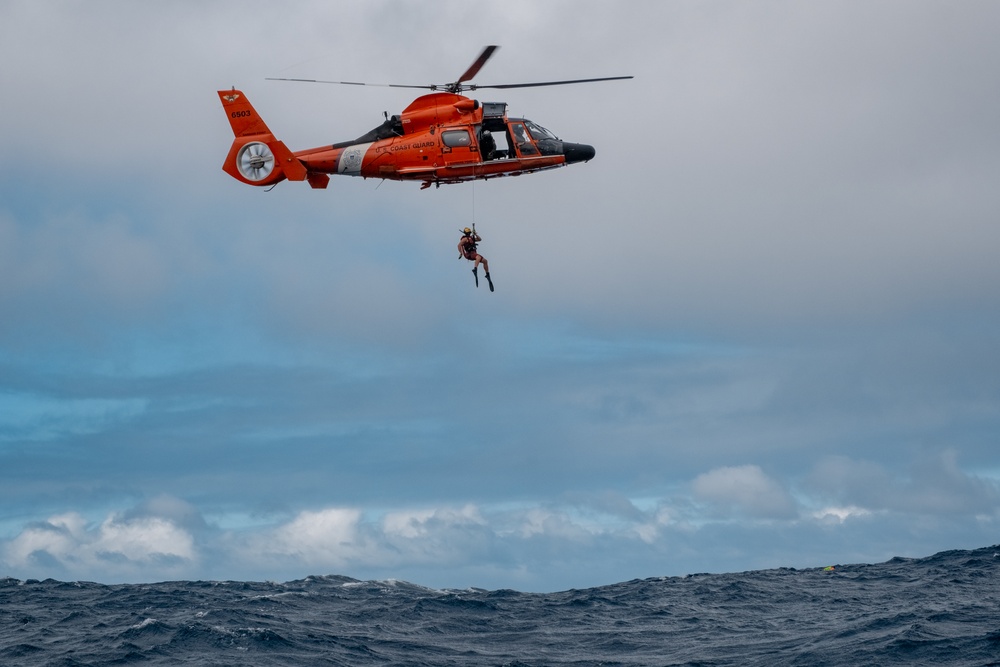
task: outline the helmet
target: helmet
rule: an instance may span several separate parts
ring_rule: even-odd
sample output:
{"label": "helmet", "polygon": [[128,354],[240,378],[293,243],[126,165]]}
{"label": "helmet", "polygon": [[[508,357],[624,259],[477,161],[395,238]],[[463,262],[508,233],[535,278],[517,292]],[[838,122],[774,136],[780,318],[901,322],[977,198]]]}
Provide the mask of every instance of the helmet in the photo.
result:
{"label": "helmet", "polygon": [[464,234],[471,234],[472,232],[472,230],[470,228],[466,227],[463,231]]}

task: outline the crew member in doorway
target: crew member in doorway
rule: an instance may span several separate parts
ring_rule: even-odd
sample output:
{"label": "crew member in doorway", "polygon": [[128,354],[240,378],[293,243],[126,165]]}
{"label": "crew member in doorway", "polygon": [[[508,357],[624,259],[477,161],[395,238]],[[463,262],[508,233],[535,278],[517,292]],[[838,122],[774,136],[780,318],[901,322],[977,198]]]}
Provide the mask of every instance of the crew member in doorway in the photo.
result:
{"label": "crew member in doorway", "polygon": [[460,253],[459,258],[463,257],[470,261],[474,261],[474,266],[472,270],[478,288],[478,266],[482,264],[485,271],[485,276],[489,284],[490,292],[494,291],[494,287],[490,277],[488,261],[482,255],[477,252],[477,244],[482,240],[480,236],[470,228],[466,227],[463,231],[463,235],[458,244],[458,249]]}

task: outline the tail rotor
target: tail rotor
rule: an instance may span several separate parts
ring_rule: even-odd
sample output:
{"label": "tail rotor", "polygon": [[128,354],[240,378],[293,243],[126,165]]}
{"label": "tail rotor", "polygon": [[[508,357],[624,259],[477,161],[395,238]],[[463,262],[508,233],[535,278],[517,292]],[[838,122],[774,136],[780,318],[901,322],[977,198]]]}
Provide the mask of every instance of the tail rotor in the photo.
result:
{"label": "tail rotor", "polygon": [[256,182],[262,181],[272,174],[275,164],[275,156],[267,144],[257,141],[245,144],[237,153],[236,162],[240,174],[249,181]]}

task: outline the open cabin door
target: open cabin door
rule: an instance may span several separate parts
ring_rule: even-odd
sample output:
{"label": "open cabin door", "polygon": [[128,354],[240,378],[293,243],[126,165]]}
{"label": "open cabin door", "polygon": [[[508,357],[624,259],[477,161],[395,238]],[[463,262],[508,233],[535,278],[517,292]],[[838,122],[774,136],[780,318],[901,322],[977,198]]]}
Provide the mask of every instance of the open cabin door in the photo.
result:
{"label": "open cabin door", "polygon": [[539,151],[526,127],[524,122],[520,121],[511,121],[508,123],[509,131],[509,135],[516,150],[518,157],[531,157],[539,155]]}

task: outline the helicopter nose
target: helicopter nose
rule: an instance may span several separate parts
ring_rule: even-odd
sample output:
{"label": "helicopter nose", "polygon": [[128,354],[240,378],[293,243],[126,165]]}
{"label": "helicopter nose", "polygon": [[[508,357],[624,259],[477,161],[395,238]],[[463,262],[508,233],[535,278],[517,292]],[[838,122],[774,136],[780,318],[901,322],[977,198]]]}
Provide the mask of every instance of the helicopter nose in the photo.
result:
{"label": "helicopter nose", "polygon": [[563,152],[567,163],[585,162],[594,158],[596,154],[594,147],[590,145],[564,142],[563,147]]}

